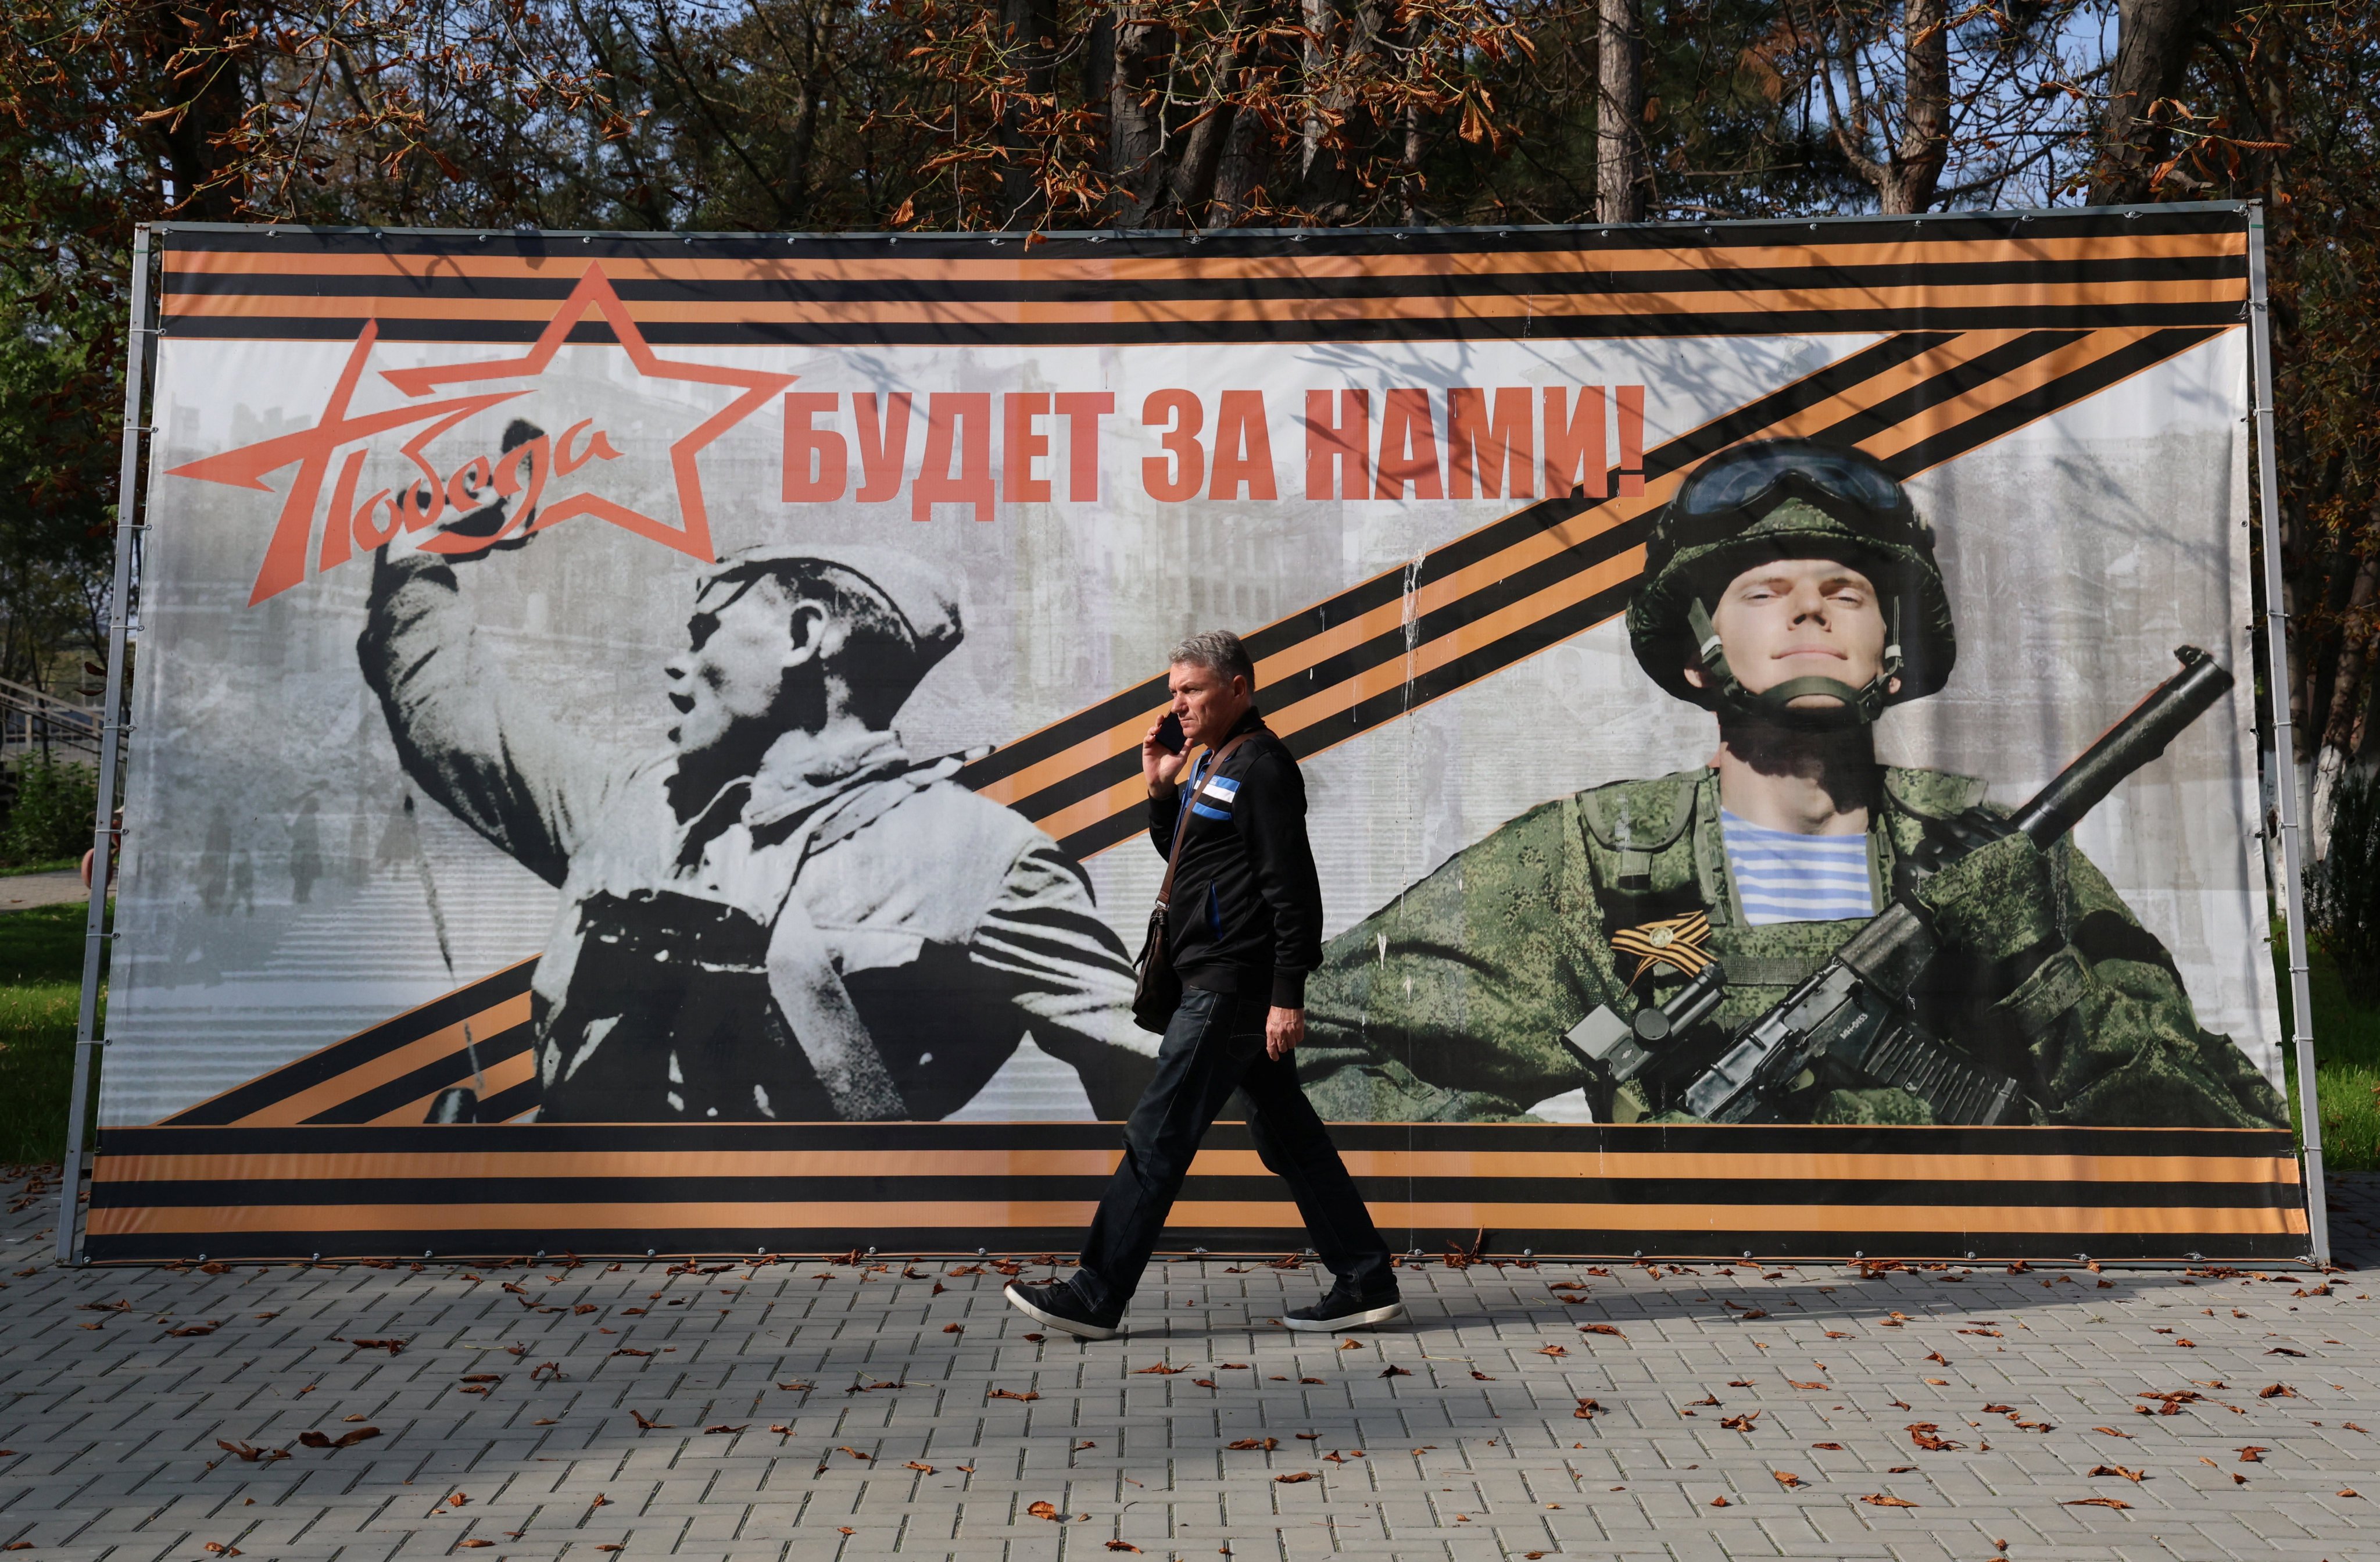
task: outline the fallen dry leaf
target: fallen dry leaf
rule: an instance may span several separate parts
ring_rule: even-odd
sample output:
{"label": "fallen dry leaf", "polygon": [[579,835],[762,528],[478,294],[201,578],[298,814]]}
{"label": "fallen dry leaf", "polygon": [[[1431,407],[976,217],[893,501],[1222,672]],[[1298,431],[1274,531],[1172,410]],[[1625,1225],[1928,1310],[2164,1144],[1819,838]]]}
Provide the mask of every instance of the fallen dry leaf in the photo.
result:
{"label": "fallen dry leaf", "polygon": [[905,1462],[904,1468],[917,1470],[929,1475],[935,1473],[935,1467],[929,1464],[915,1460]]}
{"label": "fallen dry leaf", "polygon": [[286,1448],[261,1448],[251,1446],[243,1441],[237,1443],[217,1439],[217,1446],[239,1458],[244,1462],[269,1462],[292,1457]]}
{"label": "fallen dry leaf", "polygon": [[1938,1436],[1937,1423],[1911,1423],[1906,1428],[1916,1446],[1925,1451],[1945,1451],[1957,1449],[1964,1446],[1959,1443],[1943,1439]]}
{"label": "fallen dry leaf", "polygon": [[1026,1509],[1029,1516],[1053,1522],[1060,1521],[1062,1516],[1057,1507],[1045,1500],[1031,1503]]}
{"label": "fallen dry leaf", "polygon": [[708,1426],[703,1429],[704,1434],[738,1434],[747,1429],[748,1423],[742,1425],[730,1425],[722,1423]]}
{"label": "fallen dry leaf", "polygon": [[1385,1368],[1378,1375],[1384,1378],[1409,1375],[1413,1375],[1409,1370],[1393,1364]]}
{"label": "fallen dry leaf", "polygon": [[629,1412],[640,1429],[646,1430],[660,1429],[674,1429],[671,1423],[661,1423],[632,1409]]}
{"label": "fallen dry leaf", "polygon": [[334,1450],[350,1446],[382,1435],[377,1427],[366,1426],[354,1429],[334,1439],[319,1432],[310,1430],[299,1434],[298,1442],[304,1446]]}
{"label": "fallen dry leaf", "polygon": [[1862,1496],[1859,1500],[1872,1506],[1892,1507],[1913,1507],[1919,1505],[1907,1500],[1881,1494],[1874,1494]]}
{"label": "fallen dry leaf", "polygon": [[1797,1474],[1773,1470],[1772,1476],[1781,1486],[1790,1490],[1800,1486],[1803,1483],[1801,1477]]}
{"label": "fallen dry leaf", "polygon": [[1756,1409],[1735,1416],[1722,1419],[1720,1422],[1722,1428],[1748,1434],[1755,1429],[1754,1424],[1764,1411]]}
{"label": "fallen dry leaf", "polygon": [[1298,1483],[1317,1479],[1313,1471],[1298,1471],[1278,1475],[1274,1479],[1277,1483]]}
{"label": "fallen dry leaf", "polygon": [[2131,1439],[2134,1434],[2119,1431],[2109,1427],[2101,1426],[2091,1429],[2096,1433],[2120,1438]]}
{"label": "fallen dry leaf", "polygon": [[207,1542],[202,1548],[209,1553],[227,1556],[236,1556],[243,1554],[235,1546],[224,1543]]}
{"label": "fallen dry leaf", "polygon": [[1843,1446],[1837,1443],[1828,1442],[1811,1445],[1813,1449],[1831,1451],[1843,1451]]}
{"label": "fallen dry leaf", "polygon": [[1722,1495],[1713,1497],[1707,1505],[1716,1507],[1724,1507],[1731,1506],[1728,1498]]}
{"label": "fallen dry leaf", "polygon": [[1111,1539],[1105,1543],[1105,1549],[1114,1552],[1140,1553],[1141,1548],[1120,1539]]}
{"label": "fallen dry leaf", "polygon": [[1279,1446],[1277,1438],[1269,1436],[1262,1438],[1245,1438],[1228,1443],[1227,1447],[1233,1450],[1256,1450],[1271,1451]]}
{"label": "fallen dry leaf", "polygon": [[2261,1455],[2270,1449],[2267,1446],[2244,1446],[2236,1450],[2241,1462],[2262,1462]]}
{"label": "fallen dry leaf", "polygon": [[1362,1342],[1352,1338],[1342,1340],[1338,1348],[1343,1350],[1362,1349],[1363,1348]]}
{"label": "fallen dry leaf", "polygon": [[2258,1391],[2258,1397],[2268,1398],[2284,1397],[2299,1397],[2294,1389],[2281,1384],[2274,1384]]}
{"label": "fallen dry leaf", "polygon": [[1567,1350],[1563,1346],[1557,1344],[1542,1347],[1537,1353],[1554,1357],[1562,1357],[1567,1355]]}
{"label": "fallen dry leaf", "polygon": [[1623,1331],[1614,1325],[1601,1324],[1580,1324],[1581,1332],[1621,1337],[1625,1337]]}
{"label": "fallen dry leaf", "polygon": [[2087,1474],[2092,1477],[2113,1476],[2124,1478],[2138,1483],[2145,1479],[2144,1472],[2122,1467],[2101,1464],[2095,1466]]}
{"label": "fallen dry leaf", "polygon": [[1005,1389],[991,1389],[988,1395],[988,1398],[1004,1398],[1024,1401],[1037,1400],[1039,1397],[1038,1391],[1028,1390],[1020,1392]]}
{"label": "fallen dry leaf", "polygon": [[2129,1509],[2131,1505],[2118,1499],[2104,1496],[2081,1499],[2067,1499],[2061,1506],[2095,1506],[2118,1509]]}
{"label": "fallen dry leaf", "polygon": [[1151,1374],[1171,1375],[1188,1371],[1185,1367],[1174,1366],[1161,1362],[1135,1371],[1139,1374]]}

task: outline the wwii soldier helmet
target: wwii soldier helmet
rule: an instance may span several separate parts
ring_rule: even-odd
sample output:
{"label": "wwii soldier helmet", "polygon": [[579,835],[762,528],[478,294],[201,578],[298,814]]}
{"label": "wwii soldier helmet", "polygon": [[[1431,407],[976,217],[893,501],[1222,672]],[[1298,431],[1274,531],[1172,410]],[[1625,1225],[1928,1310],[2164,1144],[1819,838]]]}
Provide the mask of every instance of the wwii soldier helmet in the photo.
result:
{"label": "wwii soldier helmet", "polygon": [[[1888,469],[1864,450],[1803,438],[1786,438],[1740,444],[1707,460],[1687,479],[1656,521],[1642,580],[1626,613],[1630,638],[1639,664],[1659,686],[1682,699],[1721,712],[1804,729],[1831,729],[1871,724],[1885,705],[1933,694],[1946,683],[1956,657],[1953,624],[1929,526]],[[1746,691],[1729,665],[1711,621],[1710,606],[1732,579],[1762,559],[1829,558],[1858,567],[1875,581],[1887,616],[1888,641],[1881,668],[1864,689],[1822,677],[1799,677],[1756,694]],[[1821,708],[1794,708],[1790,702],[1813,694],[1835,695],[1840,702]],[[1684,677],[1690,664],[1703,667],[1707,684],[1698,689]]]}

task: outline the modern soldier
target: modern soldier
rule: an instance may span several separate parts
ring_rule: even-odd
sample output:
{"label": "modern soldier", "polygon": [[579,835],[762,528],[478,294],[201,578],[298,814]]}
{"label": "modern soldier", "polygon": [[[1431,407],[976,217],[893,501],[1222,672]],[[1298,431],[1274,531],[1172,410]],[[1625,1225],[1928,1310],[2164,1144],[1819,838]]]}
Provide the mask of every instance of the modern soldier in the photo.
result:
{"label": "modern soldier", "polygon": [[957,604],[934,574],[895,554],[779,546],[735,555],[700,578],[683,653],[668,665],[669,698],[680,714],[666,752],[623,763],[518,694],[475,646],[455,563],[431,553],[379,557],[358,653],[410,776],[472,828],[562,891],[558,918],[532,985],[541,1121],[932,1119],[966,1104],[1026,1039],[1075,1068],[1100,1116],[1121,1116],[1148,1075],[1154,1045],[1130,1023],[1131,966],[1075,863],[1027,820],[952,781],[956,759],[922,763],[907,755],[892,724],[915,686],[963,634]]}
{"label": "modern soldier", "polygon": [[[1639,665],[1668,692],[1718,714],[1719,748],[1708,767],[1597,787],[1539,806],[1458,854],[1390,905],[1332,942],[1311,985],[1310,1095],[1334,1121],[1495,1120],[1528,1117],[1533,1106],[1583,1089],[1597,1121],[1682,1117],[1682,1092],[1727,1046],[1727,1031],[1770,1008],[1900,893],[1913,898],[1943,946],[1911,997],[1941,1071],[2014,1081],[2012,1122],[2280,1128],[2289,1121],[2280,1096],[2229,1040],[2203,1031],[2169,957],[2070,838],[2044,851],[1984,804],[1980,779],[1876,763],[1871,726],[1885,705],[1937,692],[1951,672],[1956,641],[1931,531],[1890,472],[1863,452],[1797,439],[1735,446],[1694,472],[1658,519],[1626,624]],[[1727,977],[1720,1007],[1621,1085],[1599,1079],[1561,1043],[1566,1031],[1600,1005],[1623,1017],[1671,997],[1715,958]],[[1821,1069],[1792,1081],[1783,1121],[1924,1124],[1937,1117],[1925,1095]]]}
{"label": "modern soldier", "polygon": [[[1237,636],[1220,630],[1191,637],[1174,650],[1168,679],[1183,746],[1169,747],[1162,722],[1150,726],[1142,746],[1151,844],[1172,861],[1168,944],[1184,990],[1161,1041],[1156,1075],[1127,1121],[1123,1159],[1095,1215],[1075,1273],[1062,1283],[1008,1286],[1008,1300],[1044,1324],[1092,1340],[1114,1337],[1206,1131],[1236,1089],[1250,1104],[1249,1131],[1265,1165],[1288,1182],[1317,1252],[1337,1278],[1322,1302],[1288,1312],[1281,1322],[1293,1330],[1340,1330],[1371,1326],[1403,1315],[1390,1253],[1316,1111],[1300,1089],[1293,1051],[1305,1036],[1305,982],[1320,951],[1321,896],[1306,835],[1304,781],[1289,749],[1265,726],[1254,701],[1254,665]],[[1195,745],[1206,747],[1194,767],[1187,757]]]}

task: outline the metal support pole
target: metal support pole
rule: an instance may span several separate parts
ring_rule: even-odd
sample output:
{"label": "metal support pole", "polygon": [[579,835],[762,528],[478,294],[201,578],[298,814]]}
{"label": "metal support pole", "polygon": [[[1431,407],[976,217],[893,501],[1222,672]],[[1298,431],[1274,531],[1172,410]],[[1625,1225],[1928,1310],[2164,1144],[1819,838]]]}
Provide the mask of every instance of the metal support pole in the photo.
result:
{"label": "metal support pole", "polygon": [[102,965],[108,938],[106,907],[111,887],[115,812],[133,557],[138,531],[138,502],[146,354],[154,332],[151,315],[150,274],[151,229],[145,224],[137,227],[133,252],[125,409],[118,485],[118,503],[93,845],[92,884],[86,923],[86,943],[57,1230],[57,1259],[62,1265],[77,1263],[79,1243],[81,1174],[91,1112],[91,1085],[101,1040],[95,1035]]}
{"label": "metal support pole", "polygon": [[2279,512],[2274,421],[2274,397],[2263,211],[2258,205],[2250,207],[2248,235],[2251,300],[2252,412],[2254,424],[2259,506],[2264,524],[2263,571],[2271,704],[2274,715],[2274,776],[2286,901],[2286,932],[2303,1143],[2303,1172],[2312,1259],[2324,1266],[2331,1262],[2312,1022],[2302,878],[2301,812],[2289,702],[2291,684],[2288,645],[2289,621],[2281,576]]}

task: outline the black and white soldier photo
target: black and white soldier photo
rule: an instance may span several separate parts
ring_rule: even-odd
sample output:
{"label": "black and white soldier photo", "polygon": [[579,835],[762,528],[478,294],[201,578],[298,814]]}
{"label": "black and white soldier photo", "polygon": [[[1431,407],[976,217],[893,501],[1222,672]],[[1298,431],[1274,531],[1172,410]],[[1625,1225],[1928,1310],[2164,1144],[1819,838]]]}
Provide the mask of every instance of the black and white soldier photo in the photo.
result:
{"label": "black and white soldier photo", "polygon": [[378,558],[358,654],[409,776],[434,800],[562,892],[560,910],[533,986],[540,1121],[930,1120],[970,1101],[1026,1038],[1076,1069],[1095,1110],[1119,1117],[1135,1097],[1157,1049],[1130,1022],[1131,972],[1118,936],[1099,916],[1080,866],[1024,817],[951,781],[961,757],[917,758],[904,749],[894,720],[917,682],[965,634],[954,585],[900,552],[783,543],[742,550],[700,575],[686,622],[686,647],[665,669],[675,720],[664,753],[613,753],[515,693],[501,668],[476,655],[464,577],[504,567],[505,548],[455,559],[427,551]]}

